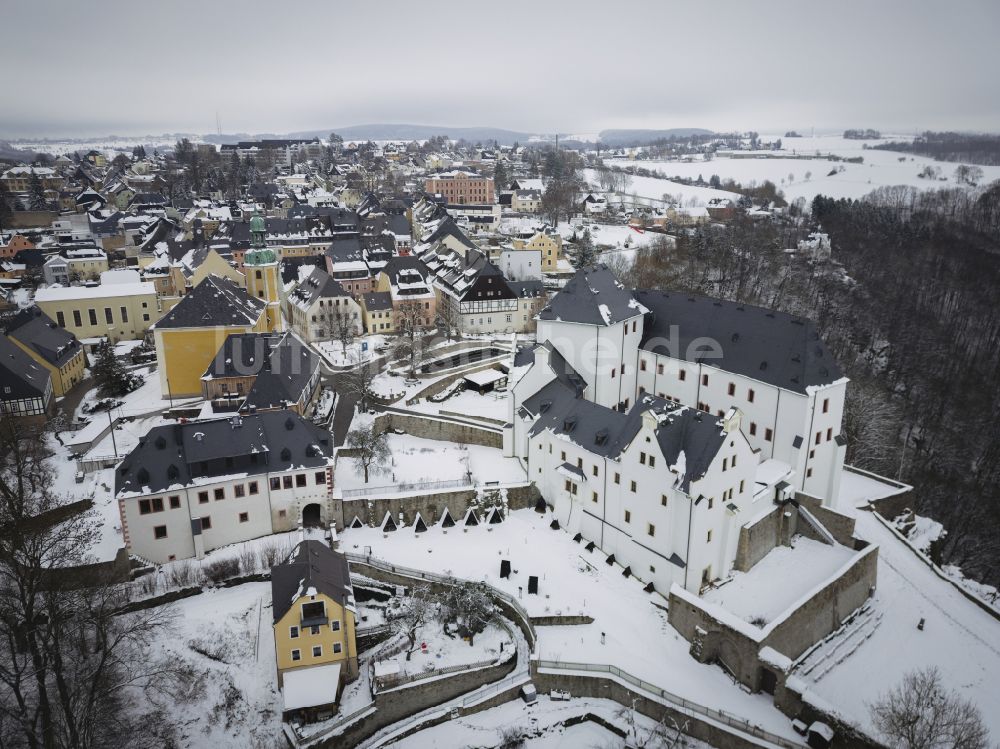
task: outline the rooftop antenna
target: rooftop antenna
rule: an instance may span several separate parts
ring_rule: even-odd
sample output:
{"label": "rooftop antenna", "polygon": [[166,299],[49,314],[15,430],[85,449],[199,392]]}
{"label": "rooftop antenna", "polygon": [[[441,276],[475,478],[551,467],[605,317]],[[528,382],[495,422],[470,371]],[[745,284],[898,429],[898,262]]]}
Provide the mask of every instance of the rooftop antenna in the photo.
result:
{"label": "rooftop antenna", "polygon": [[216,117],[217,135],[221,137],[222,133],[221,126],[221,122],[219,116],[218,111],[216,111]]}

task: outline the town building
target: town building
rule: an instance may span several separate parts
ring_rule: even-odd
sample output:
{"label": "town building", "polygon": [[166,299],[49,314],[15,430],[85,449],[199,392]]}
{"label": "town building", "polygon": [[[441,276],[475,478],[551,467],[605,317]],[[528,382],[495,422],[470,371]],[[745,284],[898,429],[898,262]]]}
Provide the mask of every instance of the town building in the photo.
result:
{"label": "town building", "polygon": [[155,287],[152,283],[137,282],[133,283],[102,283],[96,286],[81,286],[51,287],[37,290],[35,296],[36,305],[61,328],[65,328],[79,340],[107,338],[113,343],[123,340],[141,340],[160,316]]}
{"label": "town building", "polygon": [[163,397],[188,397],[201,395],[201,377],[227,338],[233,334],[256,332],[269,332],[266,301],[251,296],[231,280],[214,275],[209,275],[159,320],[153,328],[161,390]]}
{"label": "town building", "polygon": [[47,369],[39,364],[16,344],[4,336],[0,336],[0,408],[4,414],[9,414],[15,417],[40,417],[49,414],[54,403],[54,393],[52,380]]}
{"label": "town building", "polygon": [[376,292],[389,293],[392,307],[392,318],[398,330],[403,325],[426,329],[434,326],[436,317],[436,296],[432,281],[432,275],[425,265],[416,257],[395,257],[387,263],[376,279]]}
{"label": "town building", "polygon": [[387,292],[369,292],[360,296],[360,303],[365,331],[369,333],[390,334],[396,332],[391,295]]}
{"label": "town building", "polygon": [[274,411],[153,427],[115,469],[115,491],[125,543],[130,553],[154,563],[202,556],[210,550],[278,532],[294,530],[300,521],[320,524],[331,517],[333,447],[330,433],[290,411]]}
{"label": "town building", "polygon": [[563,243],[562,237],[554,228],[544,227],[526,239],[518,238],[512,239],[512,249],[517,250],[538,251],[541,258],[541,271],[547,273],[558,271],[558,260],[562,257]]}
{"label": "town building", "polygon": [[83,347],[72,333],[60,327],[37,306],[22,310],[5,321],[4,331],[8,339],[19,347],[38,364],[47,369],[51,377],[54,394],[58,397],[64,396],[70,389],[85,377],[86,358]]}
{"label": "town building", "polygon": [[360,335],[363,331],[362,307],[344,289],[341,285],[321,268],[313,267],[311,272],[300,280],[286,296],[285,305],[285,315],[293,330],[306,341],[311,342],[338,338],[341,330],[345,326],[351,333]]}
{"label": "town building", "polygon": [[324,718],[331,714],[345,683],[356,678],[359,672],[356,639],[357,615],[349,565],[343,553],[334,551],[321,541],[310,538],[299,543],[286,561],[272,568],[271,573],[273,631],[278,685],[282,692],[285,719],[296,717],[305,721]]}
{"label": "town building", "polygon": [[441,195],[447,203],[460,205],[469,204],[489,204],[495,202],[493,179],[474,171],[462,169],[455,169],[448,171],[431,174],[425,179],[424,188],[426,192],[435,195]]}
{"label": "town building", "polygon": [[304,416],[320,391],[321,377],[319,357],[293,332],[278,333],[243,333],[228,336],[202,377],[202,396],[218,410],[239,410],[242,414],[286,409]]}

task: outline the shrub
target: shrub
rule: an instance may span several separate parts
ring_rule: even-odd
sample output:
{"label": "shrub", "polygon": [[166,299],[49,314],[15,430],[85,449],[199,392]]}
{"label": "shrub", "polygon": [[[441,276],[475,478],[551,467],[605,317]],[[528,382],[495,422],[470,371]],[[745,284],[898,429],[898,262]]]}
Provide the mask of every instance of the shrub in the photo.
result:
{"label": "shrub", "polygon": [[237,576],[240,570],[239,564],[239,560],[235,558],[223,558],[209,563],[203,566],[202,570],[206,578],[214,583],[219,583],[226,579]]}

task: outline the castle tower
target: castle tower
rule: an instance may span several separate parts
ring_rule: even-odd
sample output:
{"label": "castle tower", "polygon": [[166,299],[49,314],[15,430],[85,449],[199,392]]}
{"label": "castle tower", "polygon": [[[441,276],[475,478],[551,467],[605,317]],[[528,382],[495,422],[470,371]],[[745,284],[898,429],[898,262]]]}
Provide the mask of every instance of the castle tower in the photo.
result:
{"label": "castle tower", "polygon": [[247,295],[266,301],[267,328],[270,333],[282,330],[281,307],[281,289],[279,265],[274,251],[266,247],[265,235],[266,231],[264,219],[256,213],[250,220],[251,250],[244,256],[244,271],[246,275]]}

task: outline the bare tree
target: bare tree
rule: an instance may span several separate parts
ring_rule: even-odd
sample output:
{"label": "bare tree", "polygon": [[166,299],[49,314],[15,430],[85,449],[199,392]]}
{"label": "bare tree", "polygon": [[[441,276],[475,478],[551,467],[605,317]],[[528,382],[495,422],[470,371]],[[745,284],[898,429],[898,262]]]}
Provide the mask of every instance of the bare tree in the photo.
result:
{"label": "bare tree", "polygon": [[449,342],[453,335],[459,335],[462,324],[462,320],[459,308],[459,301],[442,296],[436,308],[436,325],[440,331],[444,333]]}
{"label": "bare tree", "polygon": [[346,393],[357,397],[362,411],[368,408],[368,400],[371,395],[371,387],[372,383],[379,373],[379,367],[371,362],[362,363],[350,370],[343,373],[339,376],[338,386]]}
{"label": "bare tree", "polygon": [[342,345],[342,353],[346,358],[346,351],[347,347],[353,340],[355,333],[355,327],[356,321],[350,312],[345,308],[341,308],[334,313],[333,322],[333,332],[337,339]]}
{"label": "bare tree", "polygon": [[901,422],[900,411],[890,399],[890,394],[875,382],[866,378],[856,378],[851,383],[846,395],[842,433],[847,442],[846,462],[866,470],[891,471],[897,452]]}
{"label": "bare tree", "polygon": [[659,721],[648,727],[641,726],[636,717],[635,700],[631,706],[624,706],[617,711],[617,716],[625,722],[627,726],[626,745],[642,749],[671,749],[685,744],[683,731],[688,725],[686,721],[681,727],[675,719],[665,714]]}
{"label": "bare tree", "polygon": [[878,730],[892,741],[892,746],[902,749],[986,749],[989,745],[988,731],[983,723],[980,711],[974,704],[955,693],[947,691],[941,682],[940,674],[935,666],[907,673],[900,684],[890,689],[875,703],[869,706],[874,723]]}
{"label": "bare tree", "polygon": [[387,435],[383,432],[378,432],[373,428],[351,430],[347,437],[347,444],[353,451],[353,456],[363,470],[364,482],[368,483],[371,474],[381,474],[389,471],[388,464],[391,458]]}
{"label": "bare tree", "polygon": [[412,589],[410,595],[400,599],[398,607],[387,612],[387,618],[388,622],[396,632],[406,635],[409,642],[409,650],[407,654],[407,660],[416,647],[416,634],[419,629],[436,618],[440,609],[440,600],[426,584]]}
{"label": "bare tree", "polygon": [[87,513],[66,518],[61,499],[51,490],[54,483],[44,433],[26,428],[9,416],[0,420],[0,685],[0,742],[4,746],[47,747],[162,746],[171,742],[169,722],[148,699],[138,699],[144,691],[160,694],[171,689],[172,666],[162,666],[148,655],[148,642],[162,636],[166,616],[158,609],[128,612],[129,587],[97,571],[67,571],[86,562],[100,529]]}
{"label": "bare tree", "polygon": [[427,328],[427,319],[425,315],[425,310],[420,307],[419,303],[401,305],[395,314],[395,321],[397,333],[397,338],[393,348],[393,357],[397,359],[404,359],[408,361],[408,376],[411,380],[415,377],[416,366],[422,356],[423,350],[423,338]]}

